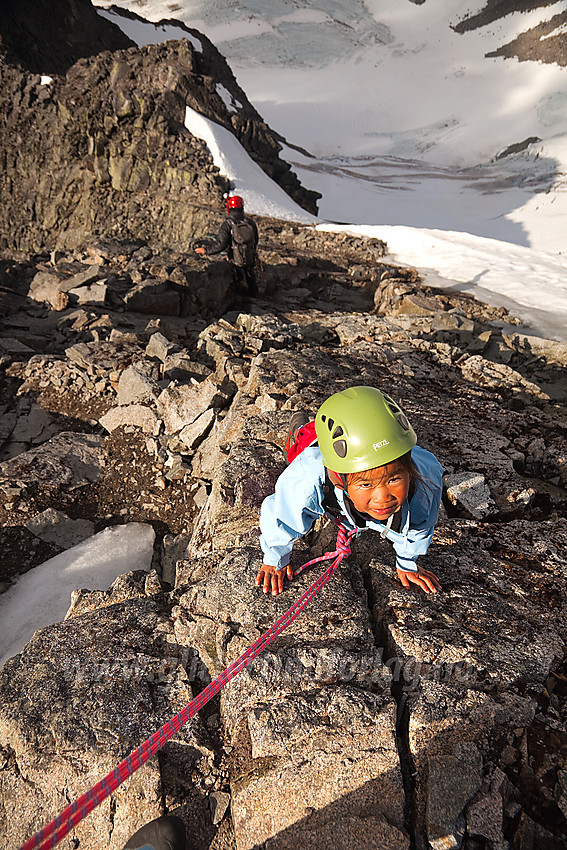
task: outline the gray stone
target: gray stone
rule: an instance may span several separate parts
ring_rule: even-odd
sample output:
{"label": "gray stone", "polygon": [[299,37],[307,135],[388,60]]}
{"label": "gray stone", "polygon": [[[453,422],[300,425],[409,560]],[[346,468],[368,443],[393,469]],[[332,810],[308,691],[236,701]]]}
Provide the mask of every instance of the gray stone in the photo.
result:
{"label": "gray stone", "polygon": [[531,351],[535,356],[543,356],[547,361],[556,362],[562,365],[567,365],[567,343],[559,341],[542,338],[520,332],[515,332],[508,335],[503,334],[504,340],[511,346],[515,348],[521,347],[525,350]]}
{"label": "gray stone", "polygon": [[193,361],[187,352],[183,351],[168,355],[164,361],[163,370],[164,376],[175,382],[182,383],[193,383],[192,379],[199,382],[206,378],[212,374],[212,370],[203,364]]}
{"label": "gray stone", "polygon": [[[97,608],[38,631],[20,655],[8,661],[0,672],[0,746],[14,757],[2,772],[4,793],[19,802],[3,825],[4,846],[13,850],[21,844],[22,837],[30,835],[113,768],[193,698],[179,649],[171,642],[171,623],[157,596],[145,594],[143,578],[138,591],[129,583],[99,596]],[[206,847],[212,836],[206,831],[209,815],[205,801],[196,794],[192,777],[199,776],[199,765],[213,760],[199,715],[195,717],[173,736],[171,746],[149,762],[110,800],[99,806],[73,830],[73,837],[86,847],[120,850],[135,831],[162,813],[163,794],[169,795],[176,787],[186,813]]]}
{"label": "gray stone", "polygon": [[151,336],[146,348],[145,353],[147,357],[154,357],[164,362],[171,353],[175,350],[176,346],[168,340],[160,332],[156,332]]}
{"label": "gray stone", "polygon": [[54,418],[37,404],[32,404],[30,410],[24,415],[19,416],[11,434],[12,441],[30,444],[40,444],[56,434],[60,432],[60,427],[55,423]]}
{"label": "gray stone", "polygon": [[496,511],[496,506],[491,496],[490,490],[483,474],[472,472],[464,472],[445,476],[443,482],[446,489],[447,495],[452,504],[461,506],[472,516],[478,519],[483,519]]}
{"label": "gray stone", "polygon": [[28,297],[35,301],[42,302],[46,302],[56,310],[60,310],[64,309],[68,301],[67,297],[61,292],[61,286],[66,279],[65,275],[52,272],[41,271],[36,274],[31,282],[28,293]]}
{"label": "gray stone", "polygon": [[473,355],[460,364],[460,368],[465,379],[482,386],[500,387],[505,386],[514,391],[527,393],[541,399],[548,400],[548,395],[535,383],[525,378],[517,371],[503,363],[494,363],[478,355]]}
{"label": "gray stone", "polygon": [[100,423],[109,433],[120,427],[131,426],[141,429],[144,434],[156,436],[159,433],[160,421],[153,410],[145,405],[135,404],[112,408],[99,419]]}
{"label": "gray stone", "polygon": [[193,385],[170,386],[163,390],[156,402],[158,413],[164,422],[166,434],[173,434],[182,430],[185,426],[190,425],[209,408],[220,407],[227,403],[227,395],[221,391],[213,380],[209,378],[200,383]]}
{"label": "gray stone", "polygon": [[184,427],[178,434],[178,440],[190,451],[194,451],[195,449],[210,429],[215,419],[215,413],[213,409],[208,409],[203,413],[191,424]]}
{"label": "gray stone", "polygon": [[62,285],[61,291],[68,292],[83,287],[88,284],[92,284],[100,279],[101,275],[104,275],[104,271],[100,264],[93,264],[82,271],[76,274]]}
{"label": "gray stone", "polygon": [[[453,682],[466,688],[477,687],[483,682],[497,684],[506,689],[526,680],[542,687],[560,653],[561,634],[567,619],[567,605],[560,590],[566,568],[563,549],[567,544],[567,523],[560,518],[535,525],[519,521],[489,525],[500,547],[491,552],[478,543],[475,521],[453,521],[436,527],[436,544],[428,554],[428,566],[448,585],[442,593],[425,597],[408,594],[383,582],[388,574],[379,557],[373,559],[372,584],[377,599],[375,617],[384,616],[382,606],[387,606],[390,622],[388,629],[398,652],[420,664],[421,682]],[[538,551],[538,557],[526,568],[534,546]],[[447,559],[449,545],[454,553],[454,561]],[[506,556],[513,552],[513,560]]]}
{"label": "gray stone", "polygon": [[129,366],[121,372],[118,384],[117,400],[119,406],[146,403],[153,405],[161,391],[157,382],[151,379],[137,363]]}
{"label": "gray stone", "polygon": [[[296,835],[316,829],[316,824],[351,818],[380,817],[388,824],[389,841],[383,846],[402,849],[410,845],[403,831],[403,791],[397,753],[391,727],[393,708],[386,699],[346,688],[316,690],[309,694],[257,706],[253,712],[258,722],[280,740],[277,755],[264,762],[263,769],[235,779],[232,788],[231,808],[237,846],[248,850],[284,832],[293,831]],[[257,803],[267,798],[274,787],[285,788],[289,791],[270,812]],[[290,730],[293,736],[288,745],[284,744]],[[284,721],[285,731],[279,726]]]}
{"label": "gray stone", "polygon": [[95,528],[94,523],[85,519],[79,519],[73,520],[63,513],[52,508],[48,508],[25,523],[26,528],[43,541],[57,546],[63,549],[71,548],[94,534]]}
{"label": "gray stone", "polygon": [[474,322],[459,315],[454,313],[440,311],[433,314],[430,319],[431,329],[439,331],[458,331],[462,333],[472,333],[474,329]]}
{"label": "gray stone", "polygon": [[165,474],[165,478],[169,481],[183,481],[191,472],[191,468],[188,464],[184,462],[184,458],[178,454],[170,454],[164,466],[166,471]]}
{"label": "gray stone", "polygon": [[88,286],[82,286],[79,288],[75,288],[68,290],[68,295],[74,297],[79,304],[93,304],[101,306],[105,304],[108,286],[102,282],[98,282]]}
{"label": "gray stone", "polygon": [[103,444],[103,438],[97,435],[62,432],[37,448],[25,452],[10,460],[0,464],[0,487],[4,481],[13,486],[40,488],[40,491],[55,493],[64,488],[69,491],[99,479],[101,467]]}
{"label": "gray stone", "polygon": [[209,799],[209,805],[211,812],[212,823],[217,826],[222,820],[230,804],[230,794],[221,791],[217,791],[210,794]]}
{"label": "gray stone", "polygon": [[103,341],[90,343],[77,343],[66,349],[65,353],[70,360],[92,376],[106,375],[110,372],[122,371],[134,358],[138,358],[143,351],[141,346],[131,343]]}
{"label": "gray stone", "polygon": [[427,316],[437,312],[439,309],[439,304],[434,298],[430,298],[419,294],[408,294],[401,299],[396,308],[394,315],[403,314],[421,316]]}

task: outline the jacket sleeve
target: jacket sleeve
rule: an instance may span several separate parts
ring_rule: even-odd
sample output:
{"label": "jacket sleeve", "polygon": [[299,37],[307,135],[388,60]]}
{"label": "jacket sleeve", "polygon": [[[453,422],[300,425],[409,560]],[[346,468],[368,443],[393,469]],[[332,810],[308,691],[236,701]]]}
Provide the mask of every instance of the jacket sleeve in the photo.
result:
{"label": "jacket sleeve", "polygon": [[232,236],[229,222],[225,220],[222,224],[214,241],[209,245],[205,245],[205,251],[206,255],[215,255],[227,250],[232,245]]}
{"label": "jacket sleeve", "polygon": [[418,482],[416,489],[409,503],[409,526],[402,538],[394,540],[393,544],[396,555],[396,568],[405,571],[417,572],[417,558],[427,553],[438,518],[442,489],[442,481],[443,469],[433,454],[417,447],[412,452],[412,458],[418,470],[425,480],[425,483]]}
{"label": "jacket sleeve", "polygon": [[305,535],[309,531],[317,517],[323,515],[322,496],[318,483],[312,476],[306,475],[302,457],[298,456],[283,472],[276,483],[275,492],[262,502],[260,517],[260,543],[263,553],[263,563],[281,570],[288,565],[294,542]]}
{"label": "jacket sleeve", "polygon": [[408,572],[416,572],[418,568],[417,561],[418,556],[426,554],[430,544],[434,532],[435,524],[428,527],[420,529],[411,529],[402,544],[396,541],[393,544],[396,555],[396,569]]}

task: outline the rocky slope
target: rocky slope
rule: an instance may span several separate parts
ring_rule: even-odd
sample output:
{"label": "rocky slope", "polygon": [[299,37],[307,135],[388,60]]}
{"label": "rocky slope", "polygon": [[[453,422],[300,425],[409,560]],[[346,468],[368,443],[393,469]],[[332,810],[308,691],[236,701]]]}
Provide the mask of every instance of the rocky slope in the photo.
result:
{"label": "rocky slope", "polygon": [[[224,185],[204,149],[181,128],[185,101],[232,128],[269,171],[310,203],[275,157],[278,144],[249,108],[201,36],[202,52],[190,41],[82,58],[49,88],[20,68],[3,61],[0,148],[3,154],[0,280],[0,587],[91,533],[136,520],[155,530],[154,567],[121,576],[107,592],[75,592],[65,620],[42,629],[0,671],[0,832],[10,850],[59,812],[181,708],[295,601],[319,571],[306,571],[273,601],[252,586],[260,560],[258,508],[284,466],[283,445],[291,410],[313,410],[332,390],[369,382],[399,398],[415,425],[422,445],[436,452],[446,470],[443,511],[427,561],[444,586],[435,598],[400,589],[388,544],[362,536],[330,584],[253,665],[236,678],[151,761],[81,823],[60,846],[118,850],[135,830],[162,811],[180,814],[197,850],[269,848],[440,848],[544,850],[567,847],[566,482],[565,346],[531,338],[509,317],[466,296],[424,288],[416,271],[387,264],[382,242],[322,233],[291,223],[259,219],[264,270],[259,299],[250,302],[234,289],[228,263],[199,261],[187,248],[188,239],[218,222]],[[321,523],[295,550],[297,565],[334,544],[333,528]],[[216,88],[220,80],[244,105],[230,114]]]}
{"label": "rocky slope", "polygon": [[[389,545],[362,537],[334,579],[287,631],[146,766],[75,829],[62,847],[120,848],[135,829],[164,810],[182,815],[196,848],[317,848],[326,840],[341,848],[562,848],[567,846],[565,675],[566,583],[565,346],[530,339],[502,313],[462,296],[423,289],[416,272],[384,263],[382,243],[313,232],[310,228],[260,220],[265,267],[260,299],[248,304],[232,289],[227,263],[199,264],[188,255],[163,254],[139,243],[94,241],[88,250],[4,263],[3,318],[0,329],[3,411],[0,515],[4,582],[59,551],[73,523],[90,521],[92,531],[131,520],[150,523],[157,532],[153,571],[123,575],[108,592],[75,592],[66,621],[41,630],[0,672],[1,829],[10,850],[82,792],[177,711],[295,601],[320,572],[315,568],[294,581],[276,601],[252,586],[261,557],[257,536],[258,508],[284,466],[283,446],[290,410],[315,408],[331,390],[368,381],[400,398],[416,426],[421,444],[435,451],[446,467],[445,506],[427,561],[444,585],[436,598],[402,590],[395,580]],[[319,526],[296,550],[297,565],[335,542],[331,526]]]}

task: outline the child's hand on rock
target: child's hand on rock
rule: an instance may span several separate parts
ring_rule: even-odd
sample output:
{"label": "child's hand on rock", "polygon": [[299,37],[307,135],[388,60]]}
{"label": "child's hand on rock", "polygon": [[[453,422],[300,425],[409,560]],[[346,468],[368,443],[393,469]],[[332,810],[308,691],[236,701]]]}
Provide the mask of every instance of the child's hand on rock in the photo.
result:
{"label": "child's hand on rock", "polygon": [[434,572],[418,567],[417,571],[413,572],[397,570],[398,576],[404,588],[410,589],[410,582],[415,584],[421,588],[426,594],[435,593],[442,588]]}
{"label": "child's hand on rock", "polygon": [[288,581],[293,579],[293,571],[289,565],[285,568],[279,570],[275,567],[263,564],[257,575],[255,582],[256,586],[263,586],[264,593],[271,593],[272,596],[276,596],[283,591],[284,576],[287,576]]}

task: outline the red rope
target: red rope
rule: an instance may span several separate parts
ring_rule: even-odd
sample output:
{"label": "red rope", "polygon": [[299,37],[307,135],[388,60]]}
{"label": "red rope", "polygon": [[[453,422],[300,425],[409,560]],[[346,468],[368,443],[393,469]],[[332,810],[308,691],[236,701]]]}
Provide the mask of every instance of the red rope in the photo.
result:
{"label": "red rope", "polygon": [[53,820],[24,843],[19,850],[46,850],[55,846],[61,839],[128,778],[163,747],[183,725],[211,700],[231,679],[244,669],[280,634],[290,625],[328,581],[334,573],[343,559],[350,553],[350,541],[355,532],[347,530],[339,524],[336,549],[306,563],[293,574],[297,575],[307,567],[322,561],[334,559],[329,567],[275,623],[222,672],[195,698],[128,756],[112,771],[88,791],[73,802]]}

